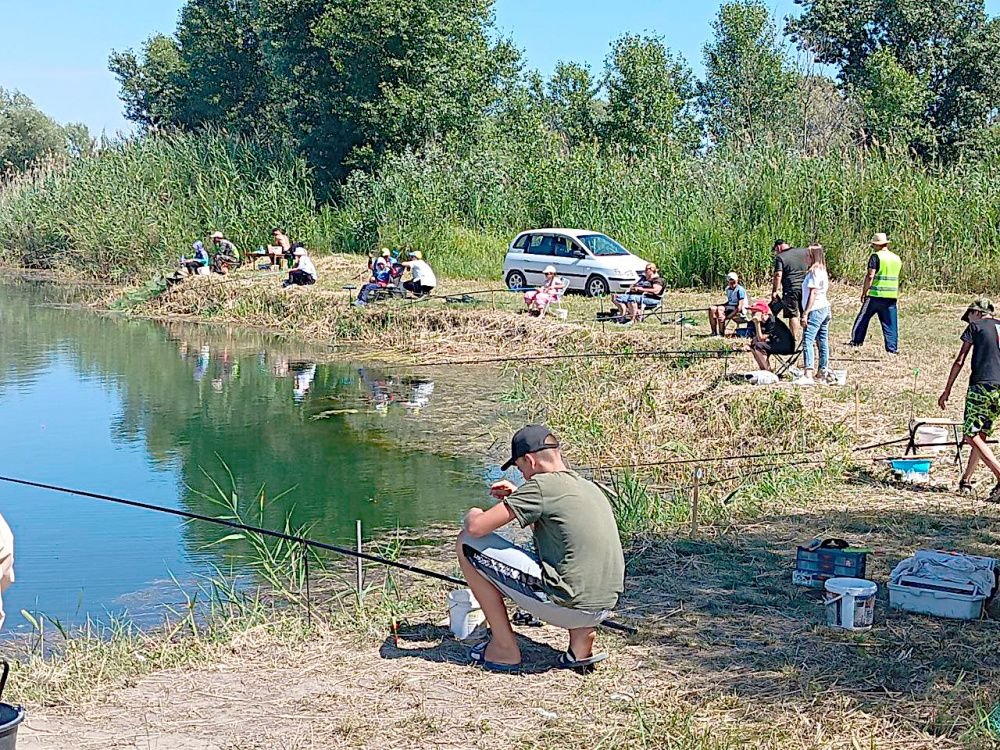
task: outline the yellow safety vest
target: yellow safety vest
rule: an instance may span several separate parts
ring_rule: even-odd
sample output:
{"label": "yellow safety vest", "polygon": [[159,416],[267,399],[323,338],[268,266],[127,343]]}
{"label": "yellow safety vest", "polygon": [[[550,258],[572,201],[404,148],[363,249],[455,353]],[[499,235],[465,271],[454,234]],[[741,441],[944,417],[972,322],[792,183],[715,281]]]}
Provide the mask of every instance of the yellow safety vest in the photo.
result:
{"label": "yellow safety vest", "polygon": [[899,281],[902,262],[898,255],[884,249],[875,253],[879,260],[879,268],[872,282],[868,295],[871,297],[897,299],[899,291]]}

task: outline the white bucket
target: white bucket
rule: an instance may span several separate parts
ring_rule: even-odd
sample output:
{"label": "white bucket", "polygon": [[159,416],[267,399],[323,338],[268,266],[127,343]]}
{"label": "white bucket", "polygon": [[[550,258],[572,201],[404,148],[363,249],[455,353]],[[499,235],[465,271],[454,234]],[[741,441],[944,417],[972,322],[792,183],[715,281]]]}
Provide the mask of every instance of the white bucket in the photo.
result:
{"label": "white bucket", "polygon": [[484,616],[475,597],[471,591],[466,589],[452,591],[448,593],[449,625],[450,629],[457,639],[461,640],[467,638],[484,619]]}
{"label": "white bucket", "polygon": [[877,584],[868,580],[855,578],[830,578],[825,583],[825,597],[827,625],[837,628],[858,631],[868,630],[872,628],[877,590]]}
{"label": "white bucket", "polygon": [[563,321],[567,320],[568,316],[568,310],[564,309],[555,309],[555,314],[558,319]]}
{"label": "white bucket", "polygon": [[914,435],[914,443],[917,448],[916,453],[939,453],[946,450],[954,450],[954,435],[946,426],[922,424],[916,428]]}

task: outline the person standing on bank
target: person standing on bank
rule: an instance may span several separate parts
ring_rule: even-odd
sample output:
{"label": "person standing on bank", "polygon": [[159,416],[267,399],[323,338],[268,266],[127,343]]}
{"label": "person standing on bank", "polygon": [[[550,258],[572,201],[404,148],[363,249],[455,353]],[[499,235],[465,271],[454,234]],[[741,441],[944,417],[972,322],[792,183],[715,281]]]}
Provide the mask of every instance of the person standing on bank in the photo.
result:
{"label": "person standing on bank", "polygon": [[825,259],[825,249],[820,245],[810,245],[807,250],[810,266],[802,285],[803,319],[805,326],[802,345],[804,360],[804,374],[793,382],[797,385],[812,385],[817,371],[814,345],[818,347],[819,359],[819,371],[823,380],[827,380],[829,375],[829,329],[831,321],[831,306],[828,298],[829,280]]}
{"label": "person standing on bank", "polygon": [[[468,512],[456,545],[460,567],[488,622],[492,639],[471,649],[470,660],[493,672],[518,672],[521,665],[521,653],[503,599],[508,597],[520,608],[546,622],[569,630],[569,646],[558,662],[561,668],[587,670],[607,656],[593,652],[596,626],[609,617],[624,589],[624,560],[618,529],[609,501],[600,488],[565,466],[558,439],[543,425],[529,425],[517,431],[511,440],[511,457],[501,468],[517,467],[527,481],[519,487],[504,479],[492,485],[491,493],[499,502],[487,511],[475,507]],[[514,520],[522,527],[531,526],[536,553],[508,541],[494,532]]]}
{"label": "person standing on bank", "polygon": [[946,408],[954,383],[963,367],[970,350],[972,351],[971,374],[966,398],[963,424],[964,442],[970,445],[971,455],[959,485],[959,491],[967,492],[972,490],[972,477],[980,461],[984,462],[996,477],[997,483],[988,498],[989,502],[1000,503],[1000,464],[987,443],[996,421],[1000,418],[1000,322],[993,317],[994,306],[991,300],[980,297],[971,303],[962,317],[967,326],[961,337],[962,344],[950,371],[944,390],[938,400],[941,410]]}
{"label": "person standing on bank", "polygon": [[897,303],[902,262],[899,256],[888,249],[889,241],[885,233],[876,233],[871,242],[874,252],[869,258],[868,269],[863,285],[861,300],[862,305],[852,329],[851,346],[859,347],[864,343],[871,318],[877,315],[882,328],[885,350],[892,355],[898,353],[898,326]]}
{"label": "person standing on bank", "polygon": [[771,308],[776,317],[780,311],[787,322],[795,341],[799,341],[802,333],[801,313],[802,309],[802,284],[809,267],[807,248],[792,248],[782,239],[776,239],[773,248],[775,258],[771,297],[772,297]]}

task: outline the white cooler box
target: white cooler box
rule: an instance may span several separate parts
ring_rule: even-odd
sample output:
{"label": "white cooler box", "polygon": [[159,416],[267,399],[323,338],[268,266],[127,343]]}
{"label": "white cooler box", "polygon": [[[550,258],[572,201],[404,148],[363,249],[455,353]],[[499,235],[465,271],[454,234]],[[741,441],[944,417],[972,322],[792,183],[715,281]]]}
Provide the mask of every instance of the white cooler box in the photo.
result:
{"label": "white cooler box", "polygon": [[[988,596],[980,592],[974,584],[940,579],[911,576],[901,576],[899,580],[888,584],[890,607],[917,613],[947,618],[968,620],[981,618],[984,606]],[[987,563],[989,569],[996,570],[996,559],[967,555],[962,556]]]}

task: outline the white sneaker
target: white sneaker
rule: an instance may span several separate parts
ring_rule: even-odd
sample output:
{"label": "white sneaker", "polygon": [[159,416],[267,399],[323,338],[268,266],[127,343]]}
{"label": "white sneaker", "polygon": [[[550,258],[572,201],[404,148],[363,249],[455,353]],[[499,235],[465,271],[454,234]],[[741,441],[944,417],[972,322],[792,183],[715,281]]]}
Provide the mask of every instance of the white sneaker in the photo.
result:
{"label": "white sneaker", "polygon": [[816,384],[813,378],[809,377],[801,376],[792,381],[792,385],[805,386],[811,386]]}

